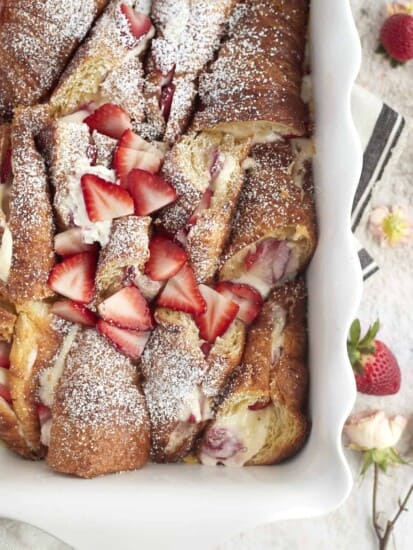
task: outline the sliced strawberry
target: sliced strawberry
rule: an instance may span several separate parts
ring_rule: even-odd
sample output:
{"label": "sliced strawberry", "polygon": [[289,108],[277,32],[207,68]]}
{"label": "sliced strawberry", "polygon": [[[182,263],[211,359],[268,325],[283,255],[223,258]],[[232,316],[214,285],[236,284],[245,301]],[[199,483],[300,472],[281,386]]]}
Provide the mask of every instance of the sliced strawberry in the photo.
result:
{"label": "sliced strawberry", "polygon": [[128,176],[128,187],[134,201],[136,215],[145,216],[175,201],[178,196],[173,186],[158,176],[139,169],[133,169]]}
{"label": "sliced strawberry", "polygon": [[169,117],[172,105],[174,95],[176,87],[174,83],[170,82],[162,87],[159,101],[159,105],[163,118],[167,121]]}
{"label": "sliced strawberry", "polygon": [[223,335],[235,318],[239,310],[239,306],[231,300],[206,285],[200,284],[199,289],[206,303],[206,311],[195,317],[195,321],[199,329],[201,338],[212,344],[218,337]]}
{"label": "sliced strawberry", "polygon": [[11,148],[8,148],[5,154],[1,165],[0,172],[0,183],[7,183],[12,173],[12,152]]}
{"label": "sliced strawberry", "polygon": [[71,322],[77,323],[88,326],[95,326],[97,321],[96,315],[91,311],[81,304],[71,300],[59,300],[52,305],[51,312]]}
{"label": "sliced strawberry", "polygon": [[75,227],[77,228],[72,228],[56,235],[54,239],[54,246],[55,252],[61,256],[66,256],[71,255],[85,251],[97,251],[97,243],[89,244],[85,243],[83,239],[83,229]]}
{"label": "sliced strawberry", "polygon": [[193,314],[200,314],[204,312],[206,308],[206,304],[201,294],[195,279],[195,276],[191,267],[186,263],[178,273],[168,281],[162,292],[158,298],[157,304],[175,310]]}
{"label": "sliced strawberry", "polygon": [[122,135],[114,154],[113,165],[117,175],[121,182],[122,186],[127,187],[127,175],[133,168],[138,168],[154,174],[159,171],[163,158],[163,154],[155,147],[130,130],[128,129]]}
{"label": "sliced strawberry", "polygon": [[134,206],[132,197],[126,190],[117,185],[107,181],[95,175],[90,174],[86,174],[81,177],[81,187],[86,208],[89,219],[93,222],[108,220],[128,215],[134,213]]}
{"label": "sliced strawberry", "polygon": [[0,368],[4,368],[8,369],[10,366],[10,355],[11,345],[6,342],[0,342]]}
{"label": "sliced strawberry", "polygon": [[37,404],[37,412],[40,424],[42,426],[52,417],[52,413],[50,408],[45,405],[41,404]]}
{"label": "sliced strawberry", "polygon": [[166,237],[160,235],[156,235],[151,240],[149,245],[150,257],[145,268],[145,273],[152,279],[156,281],[163,281],[171,278],[180,270],[188,259],[185,251],[179,246]]}
{"label": "sliced strawberry", "polygon": [[92,300],[94,293],[94,281],[97,259],[96,254],[92,252],[84,252],[65,258],[62,262],[55,265],[51,271],[48,282],[51,289],[60,294],[75,301],[82,303],[88,303]]}
{"label": "sliced strawberry", "polygon": [[271,238],[267,238],[260,242],[256,247],[254,251],[250,251],[245,257],[244,264],[248,272],[252,274],[268,284],[271,285],[281,279],[284,274],[290,255],[290,251],[286,242]]}
{"label": "sliced strawberry", "polygon": [[219,282],[216,287],[215,290],[239,305],[239,309],[237,317],[247,324],[249,324],[254,321],[262,308],[263,302],[261,295],[255,289],[248,285],[226,282]]}
{"label": "sliced strawberry", "polygon": [[4,385],[0,384],[0,399],[3,398],[7,403],[11,404],[12,402],[12,400],[10,392],[8,388]]}
{"label": "sliced strawberry", "polygon": [[212,190],[208,188],[204,193],[201,200],[199,204],[189,219],[188,222],[189,225],[195,225],[201,212],[209,208],[210,207],[211,199],[213,194]]}
{"label": "sliced strawberry", "polygon": [[137,330],[147,330],[153,328],[153,323],[150,310],[147,302],[139,289],[132,285],[125,287],[108,298],[101,303],[98,308],[99,313],[102,318],[109,323],[114,324],[122,328]]}
{"label": "sliced strawberry", "polygon": [[268,407],[271,403],[271,401],[263,402],[258,401],[258,402],[248,406],[248,409],[252,411],[262,410]]}
{"label": "sliced strawberry", "polygon": [[96,109],[92,114],[85,118],[83,122],[87,124],[91,130],[96,130],[100,133],[115,139],[120,139],[123,133],[126,129],[131,128],[131,123],[129,115],[120,107],[114,104],[107,103]]}
{"label": "sliced strawberry", "polygon": [[209,354],[212,348],[212,344],[208,343],[209,342],[205,342],[201,345],[201,349],[205,356],[207,357]]}
{"label": "sliced strawberry", "polygon": [[132,7],[122,3],[120,7],[123,14],[127,19],[130,31],[135,38],[139,38],[147,34],[151,30],[152,26],[151,20],[147,16],[140,12],[138,12]]}
{"label": "sliced strawberry", "polygon": [[97,326],[99,332],[107,338],[118,350],[134,359],[139,359],[143,351],[150,334],[150,332],[142,332],[124,329],[115,326],[102,320],[99,320]]}

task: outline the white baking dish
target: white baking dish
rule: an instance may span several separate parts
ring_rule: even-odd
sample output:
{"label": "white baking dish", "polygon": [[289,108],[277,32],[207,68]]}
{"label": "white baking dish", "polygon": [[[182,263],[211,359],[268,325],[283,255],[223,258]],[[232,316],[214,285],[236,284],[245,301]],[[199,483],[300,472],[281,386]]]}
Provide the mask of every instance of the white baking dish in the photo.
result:
{"label": "white baking dish", "polygon": [[80,550],[141,548],[147,550],[209,548],[233,533],[270,521],[323,514],[340,505],[351,489],[351,476],[341,448],[341,429],[355,398],[354,379],[346,357],[346,333],[359,301],[361,290],[361,274],[350,231],[350,207],[361,167],[361,150],[350,114],[350,90],[360,64],[360,46],[347,0],[312,0],[311,36],[312,60],[317,126],[317,156],[314,163],[319,230],[319,245],[308,275],[311,361],[311,416],[313,425],[310,439],[304,450],[293,460],[278,467],[258,467],[239,470],[180,465],[148,466],[141,471],[87,481],[60,476],[48,470],[44,464],[31,464],[0,448],[0,515],[25,521],[49,531]]}

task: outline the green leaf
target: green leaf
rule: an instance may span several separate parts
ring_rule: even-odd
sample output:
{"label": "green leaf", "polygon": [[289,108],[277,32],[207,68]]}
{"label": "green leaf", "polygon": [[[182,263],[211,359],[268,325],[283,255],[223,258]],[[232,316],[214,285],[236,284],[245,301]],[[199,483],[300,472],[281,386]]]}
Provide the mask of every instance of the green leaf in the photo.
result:
{"label": "green leaf", "polygon": [[371,346],[371,344],[374,340],[380,328],[380,324],[378,320],[376,320],[372,326],[370,326],[365,335],[361,340],[359,343],[358,347],[359,349],[363,347],[370,346]]}
{"label": "green leaf", "polygon": [[361,327],[359,319],[355,319],[352,324],[350,328],[350,341],[353,345],[357,345],[358,342],[360,338],[361,332]]}

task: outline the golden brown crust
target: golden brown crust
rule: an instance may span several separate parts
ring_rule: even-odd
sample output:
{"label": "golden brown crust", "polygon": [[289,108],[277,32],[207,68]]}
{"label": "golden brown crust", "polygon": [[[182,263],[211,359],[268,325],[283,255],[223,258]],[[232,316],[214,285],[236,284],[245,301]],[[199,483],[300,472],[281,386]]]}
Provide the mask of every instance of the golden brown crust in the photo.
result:
{"label": "golden brown crust", "polygon": [[8,224],[13,240],[12,262],[7,282],[10,299],[17,304],[32,300],[40,300],[53,294],[47,284],[50,271],[54,263],[53,241],[54,229],[53,215],[48,192],[48,186],[44,162],[36,148],[34,138],[44,124],[48,114],[46,106],[40,106],[33,108],[17,109],[12,126],[12,159],[13,181],[10,194]]}
{"label": "golden brown crust", "polygon": [[138,384],[136,368],[128,358],[119,352],[105,339],[94,330],[86,329],[79,335],[66,359],[65,368],[58,385],[52,410],[52,422],[49,451],[47,459],[48,465],[60,472],[88,478],[113,472],[138,469],[148,461],[150,445],[150,430],[145,401]]}
{"label": "golden brown crust", "polygon": [[200,109],[195,113],[192,128],[197,131],[209,128],[245,136],[260,133],[260,126],[264,125],[266,130],[287,135],[303,135],[306,130],[306,110],[300,96],[301,92],[302,65],[304,54],[308,4],[307,0],[261,0],[241,2],[230,25],[229,38],[220,49],[217,60],[212,63],[210,70],[202,75],[200,81]]}
{"label": "golden brown crust", "polygon": [[76,47],[86,34],[95,17],[107,4],[109,0],[86,0],[80,4],[74,0],[70,0],[63,5],[60,1],[50,0],[46,2],[39,0],[24,1],[20,0],[4,0],[1,13],[2,23],[0,30],[0,42],[3,50],[0,56],[0,118],[10,118],[13,108],[20,104],[29,105],[45,98],[56,82],[67,61]]}
{"label": "golden brown crust", "polygon": [[14,309],[11,305],[6,302],[3,302],[0,297],[0,341],[5,341],[9,343],[11,342],[13,335],[15,323],[17,318]]}
{"label": "golden brown crust", "polygon": [[10,357],[9,381],[14,410],[19,420],[26,441],[35,456],[41,457],[44,453],[44,448],[40,442],[40,428],[37,409],[38,401],[38,394],[39,376],[51,363],[54,356],[62,341],[64,325],[58,323],[57,319],[50,312],[50,306],[40,302],[25,303],[18,311],[18,315]]}
{"label": "golden brown crust", "polygon": [[9,449],[28,459],[36,459],[36,456],[27,444],[21,430],[20,424],[18,419],[12,408],[4,399],[0,398],[0,440],[3,440]]}

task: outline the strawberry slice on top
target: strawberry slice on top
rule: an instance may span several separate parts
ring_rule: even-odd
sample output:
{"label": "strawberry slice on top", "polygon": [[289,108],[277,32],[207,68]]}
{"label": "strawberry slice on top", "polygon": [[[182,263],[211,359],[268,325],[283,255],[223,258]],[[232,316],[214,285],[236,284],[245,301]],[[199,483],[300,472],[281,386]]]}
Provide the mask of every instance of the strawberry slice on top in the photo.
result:
{"label": "strawberry slice on top", "polygon": [[159,281],[163,281],[171,278],[181,269],[187,260],[187,254],[180,246],[169,239],[161,235],[156,235],[151,240],[149,246],[150,256],[145,268],[145,274],[149,276],[152,280]]}
{"label": "strawberry slice on top", "polygon": [[120,7],[121,11],[128,21],[128,25],[131,33],[135,38],[140,38],[145,35],[151,30],[152,26],[151,20],[147,16],[142,13],[137,11],[131,6],[122,3]]}
{"label": "strawberry slice on top", "polygon": [[122,135],[114,154],[113,163],[113,167],[123,187],[127,187],[127,176],[132,169],[137,168],[144,170],[153,174],[159,171],[163,159],[163,155],[158,149],[135,133],[128,129]]}
{"label": "strawberry slice on top", "polygon": [[239,308],[237,304],[230,299],[217,292],[208,286],[201,284],[199,289],[206,303],[206,311],[195,317],[195,321],[198,326],[201,338],[211,344],[213,344],[217,338],[223,335],[226,331],[237,315]]}
{"label": "strawberry slice on top", "polygon": [[71,228],[54,236],[54,251],[61,256],[67,256],[86,251],[97,251],[97,243],[89,244],[85,243],[83,239],[83,230],[79,227]]}
{"label": "strawberry slice on top", "polygon": [[121,352],[133,359],[137,360],[142,354],[147,341],[150,335],[150,332],[129,330],[120,328],[109,323],[103,320],[99,320],[97,326],[98,331],[104,336]]}
{"label": "strawberry slice on top", "polygon": [[83,252],[68,257],[54,266],[49,275],[48,284],[52,290],[72,300],[85,304],[89,303],[93,299],[94,291],[94,283],[97,260],[96,254],[92,252]]}
{"label": "strawberry slice on top", "polygon": [[81,177],[81,187],[87,213],[90,221],[95,222],[103,221],[133,214],[134,210],[134,203],[130,193],[118,185],[107,181],[93,174],[86,174]]}
{"label": "strawberry slice on top", "polygon": [[192,269],[186,262],[179,272],[169,280],[157,300],[157,305],[170,308],[174,310],[181,311],[192,314],[200,314],[204,312],[206,308],[206,304],[204,299],[201,294]]}
{"label": "strawberry slice on top", "polygon": [[96,315],[82,304],[76,302],[68,299],[63,300],[59,300],[52,305],[51,312],[71,322],[93,327],[96,325],[97,319]]}
{"label": "strawberry slice on top", "polygon": [[259,292],[250,286],[245,284],[241,284],[228,282],[219,282],[215,288],[216,291],[230,299],[239,306],[237,317],[247,324],[253,322],[261,310],[263,304],[263,300]]}
{"label": "strawberry slice on top", "polygon": [[106,103],[95,110],[92,114],[85,118],[83,122],[87,124],[89,128],[114,139],[120,139],[125,130],[132,127],[129,115],[120,107],[111,103]]}
{"label": "strawberry slice on top", "polygon": [[137,330],[147,330],[153,328],[153,322],[150,310],[146,300],[137,287],[130,285],[117,292],[102,302],[98,307],[99,314],[104,320],[121,328]]}
{"label": "strawberry slice on top", "polygon": [[134,201],[135,207],[135,213],[140,216],[146,216],[173,202],[177,199],[177,193],[173,186],[160,177],[139,169],[133,169],[128,176],[128,187]]}

